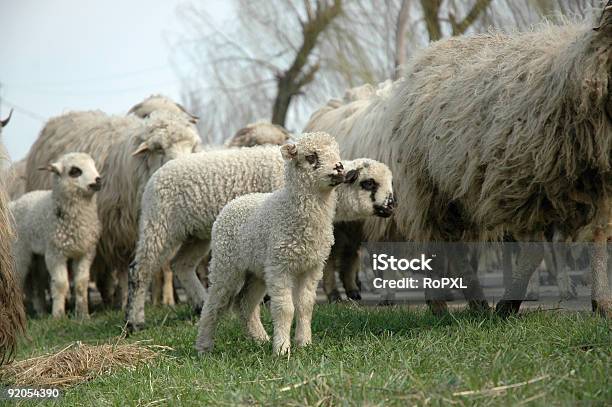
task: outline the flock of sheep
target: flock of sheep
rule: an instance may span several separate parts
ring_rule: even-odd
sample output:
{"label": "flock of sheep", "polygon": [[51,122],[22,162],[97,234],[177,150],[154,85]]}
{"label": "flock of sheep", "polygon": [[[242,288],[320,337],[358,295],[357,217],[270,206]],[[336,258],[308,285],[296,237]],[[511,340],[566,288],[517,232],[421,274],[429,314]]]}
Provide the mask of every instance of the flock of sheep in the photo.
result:
{"label": "flock of sheep", "polygon": [[[153,300],[163,292],[164,303],[171,303],[173,271],[195,309],[202,310],[196,349],[210,350],[219,316],[232,305],[239,312],[247,333],[256,340],[270,340],[259,319],[259,305],[265,293],[270,295],[274,328],[273,351],[287,353],[291,323],[296,314],[295,343],[299,346],[311,343],[310,323],[317,284],[323,277],[326,294],[336,297],[335,270],[339,267],[348,297],[360,298],[355,281],[356,259],[360,241],[462,241],[483,240],[551,241],[553,234],[567,240],[593,240],[592,297],[593,310],[609,317],[612,301],[606,266],[606,246],[612,213],[612,0],[595,29],[585,22],[543,26],[531,32],[510,34],[497,33],[453,38],[436,42],[413,57],[400,80],[352,89],[313,113],[301,136],[291,136],[285,129],[262,121],[245,127],[223,147],[203,148],[195,126],[197,118],[164,96],[151,96],[132,108],[126,116],[110,116],[100,112],[69,112],[47,122],[25,160],[14,164],[0,184],[0,313],[0,345],[10,353],[24,320],[19,284],[34,310],[43,313],[48,282],[54,316],[62,316],[69,291],[69,269],[73,276],[75,315],[87,317],[87,285],[94,280],[106,304],[125,307],[128,328],[141,329],[145,323],[144,305],[154,274]],[[530,277],[542,259],[542,250],[526,249],[497,308],[502,315],[518,311]],[[481,310],[489,307],[467,256],[449,271],[471,282],[464,292],[470,307]],[[209,253],[208,288],[195,271]],[[425,293],[432,311],[445,310],[446,304],[431,293]],[[5,190],[14,202],[6,204]]]}

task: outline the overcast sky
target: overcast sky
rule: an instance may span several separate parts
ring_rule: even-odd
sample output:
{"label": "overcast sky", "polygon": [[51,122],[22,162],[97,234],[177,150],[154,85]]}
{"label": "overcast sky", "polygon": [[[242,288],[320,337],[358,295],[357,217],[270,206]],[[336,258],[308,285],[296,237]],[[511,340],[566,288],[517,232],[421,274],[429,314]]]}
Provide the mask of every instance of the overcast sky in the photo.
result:
{"label": "overcast sky", "polygon": [[[1,118],[5,118],[11,107],[16,108],[10,124],[4,131],[4,141],[13,161],[24,157],[47,118],[69,110],[100,109],[109,113],[125,113],[130,107],[150,94],[161,93],[179,99],[180,89],[177,70],[185,68],[171,46],[182,32],[176,10],[186,0],[0,0],[0,74]],[[204,4],[208,13],[221,22],[231,17],[231,6],[225,0],[199,0]]]}

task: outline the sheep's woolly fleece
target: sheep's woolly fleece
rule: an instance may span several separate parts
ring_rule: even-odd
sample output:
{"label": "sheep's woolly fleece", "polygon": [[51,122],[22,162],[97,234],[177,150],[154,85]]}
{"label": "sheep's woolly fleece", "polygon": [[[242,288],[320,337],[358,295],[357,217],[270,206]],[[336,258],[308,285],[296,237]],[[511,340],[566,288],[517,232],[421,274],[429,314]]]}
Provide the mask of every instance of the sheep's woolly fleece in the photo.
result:
{"label": "sheep's woolly fleece", "polygon": [[[310,325],[316,287],[333,242],[333,221],[336,203],[335,188],[343,180],[344,170],[339,166],[340,160],[337,142],[326,133],[303,134],[294,145],[284,145],[282,149],[285,160],[285,186],[270,194],[253,194],[240,197],[225,206],[214,223],[212,234],[212,249],[214,254],[210,268],[211,292],[202,312],[196,348],[201,351],[211,348],[219,312],[225,309],[240,290],[244,291],[243,317],[249,331],[257,330],[256,337],[261,340],[266,337],[260,322],[253,323],[253,319],[259,319],[258,305],[266,288],[272,299],[272,312],[274,324],[274,353],[286,353],[289,348],[289,337],[294,303],[297,313],[296,340],[299,346],[311,343]],[[260,280],[259,289],[244,285],[248,270],[252,278]],[[258,315],[251,315],[254,309]]]}
{"label": "sheep's woolly fleece", "polygon": [[0,366],[11,361],[14,354],[18,337],[25,333],[26,320],[23,305],[22,295],[15,278],[14,263],[12,252],[12,244],[15,237],[11,225],[8,203],[4,182],[6,178],[2,174],[9,157],[4,152],[2,141],[2,128],[7,123],[5,119],[0,127]]}
{"label": "sheep's woolly fleece", "polygon": [[599,212],[608,210],[605,200],[611,193],[612,101],[610,97],[612,64],[612,13],[608,12],[597,32],[591,24],[544,25],[535,31],[509,35],[497,32],[469,37],[456,37],[434,43],[413,58],[402,81],[394,83],[389,93],[335,107],[327,106],[314,114],[307,126],[307,131],[322,130],[336,135],[343,157],[368,156],[388,164],[394,173],[399,204],[392,224],[372,224],[366,231],[372,239],[389,238],[395,228],[403,239],[427,240],[494,239],[509,233],[520,239],[556,229],[571,237],[599,217]]}

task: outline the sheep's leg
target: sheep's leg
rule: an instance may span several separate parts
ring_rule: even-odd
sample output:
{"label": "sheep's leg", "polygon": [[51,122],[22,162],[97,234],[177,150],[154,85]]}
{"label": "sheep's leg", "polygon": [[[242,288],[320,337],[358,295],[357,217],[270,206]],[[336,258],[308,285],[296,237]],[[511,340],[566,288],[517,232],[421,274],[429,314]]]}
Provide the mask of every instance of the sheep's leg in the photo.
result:
{"label": "sheep's leg", "polygon": [[225,284],[221,280],[217,284],[213,284],[209,289],[209,295],[203,306],[198,327],[198,335],[195,346],[196,350],[201,353],[212,350],[214,343],[214,337],[218,323],[218,320],[224,310],[228,308],[233,294],[235,293],[233,284]]}
{"label": "sheep's leg", "polygon": [[313,308],[316,300],[316,288],[322,274],[322,268],[310,273],[305,273],[297,277],[293,289],[293,299],[296,316],[296,325],[295,338],[296,346],[306,346],[312,343],[312,334],[311,329]]}
{"label": "sheep's leg", "polygon": [[517,313],[524,298],[530,278],[543,258],[543,248],[541,243],[531,242],[530,243],[521,245],[521,248],[518,259],[518,263],[512,273],[512,282],[509,287],[506,287],[503,298],[497,303],[496,312],[503,316],[507,316],[512,313]]}
{"label": "sheep's leg", "polygon": [[238,297],[239,303],[239,311],[246,331],[248,335],[257,341],[265,342],[270,340],[269,336],[265,330],[261,321],[260,314],[260,304],[266,292],[265,282],[253,275],[249,275],[242,290]]}
{"label": "sheep's leg", "polygon": [[163,272],[160,268],[159,270],[154,271],[151,286],[151,303],[154,305],[158,305],[161,303],[162,299],[163,275]]}
{"label": "sheep's leg", "polygon": [[52,315],[55,319],[65,315],[65,304],[67,295],[69,288],[67,264],[67,259],[60,254],[50,251],[45,254],[45,262],[51,278]]}
{"label": "sheep's leg", "polygon": [[474,311],[481,312],[485,312],[490,309],[482,288],[477,272],[478,270],[478,261],[480,254],[480,250],[469,250],[470,257],[469,261],[467,257],[469,247],[465,245],[460,245],[454,250],[456,257],[457,263],[457,269],[462,275],[463,283],[467,288],[461,290],[468,304],[469,308]]}
{"label": "sheep's leg", "polygon": [[180,282],[196,312],[199,312],[206,298],[206,290],[197,276],[196,269],[200,262],[206,255],[209,250],[210,241],[193,238],[183,243],[178,251],[172,261],[172,268],[175,272]]}
{"label": "sheep's leg", "polygon": [[323,275],[323,285],[324,291],[328,299],[329,303],[333,303],[341,301],[341,297],[336,285],[335,261],[335,257],[337,253],[332,247],[332,251],[328,260],[325,265]]}
{"label": "sheep's leg", "polygon": [[290,334],[291,326],[294,314],[294,306],[292,296],[292,288],[294,285],[293,277],[288,274],[288,271],[277,267],[266,267],[265,272],[266,287],[271,298],[271,303],[270,308],[274,325],[273,352],[277,355],[287,354],[290,350]]}
{"label": "sheep's leg", "polygon": [[165,305],[174,306],[175,304],[174,296],[173,277],[173,273],[169,263],[167,263],[162,267],[163,275],[162,304]]}
{"label": "sheep's leg", "polygon": [[73,276],[75,291],[75,316],[78,318],[89,318],[88,301],[88,286],[90,278],[90,269],[95,253],[90,253],[79,259],[74,262],[74,276]]}
{"label": "sheep's leg", "polygon": [[605,227],[596,226],[594,231],[593,242],[591,271],[592,275],[592,307],[593,311],[605,317],[612,317],[612,295],[608,279],[607,263],[609,262],[607,250],[607,239]]}
{"label": "sheep's leg", "polygon": [[358,254],[359,245],[356,246],[351,244],[343,248],[340,260],[340,275],[347,297],[352,300],[359,301],[362,299],[359,288],[357,285],[357,276],[359,268],[359,252]]}

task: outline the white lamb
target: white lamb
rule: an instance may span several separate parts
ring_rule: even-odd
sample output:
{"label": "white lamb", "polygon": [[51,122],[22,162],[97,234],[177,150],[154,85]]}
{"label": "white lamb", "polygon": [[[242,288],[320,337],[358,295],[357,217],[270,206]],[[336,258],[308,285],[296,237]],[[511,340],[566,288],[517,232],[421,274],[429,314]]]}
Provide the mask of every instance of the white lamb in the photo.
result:
{"label": "white lamb", "polygon": [[[144,307],[147,287],[153,271],[172,258],[172,267],[195,308],[201,308],[207,294],[196,274],[196,268],[208,252],[213,222],[223,207],[238,196],[259,192],[271,192],[284,186],[284,162],[278,146],[221,150],[194,154],[169,162],[157,171],[148,182],[143,194],[139,238],[134,261],[130,270],[130,291],[127,310],[128,329],[140,329],[145,323]],[[347,182],[338,189],[339,200],[336,220],[354,220],[375,215],[383,217],[389,216],[395,205],[393,197],[392,178],[391,172],[384,164],[368,159],[360,159],[344,163],[347,169]],[[369,183],[361,182],[370,179],[379,186],[374,194],[369,188]]]}
{"label": "white lamb", "polygon": [[212,258],[209,277],[211,284],[208,298],[202,310],[196,347],[200,352],[212,349],[215,330],[220,313],[229,306],[235,296],[248,333],[257,340],[269,339],[259,319],[258,306],[267,290],[271,298],[271,309],[274,326],[273,350],[275,354],[286,354],[290,348],[290,333],[294,310],[297,314],[295,340],[298,346],[311,344],[311,318],[316,295],[316,289],[333,242],[333,222],[336,204],[335,188],[344,181],[344,172],[336,141],[326,133],[311,133],[303,135],[295,144],[285,144],[280,148],[285,161],[285,187],[269,194],[252,194],[240,197],[225,206],[214,223],[212,235]]}
{"label": "white lamb", "polygon": [[75,316],[80,317],[88,317],[88,298],[87,293],[91,264],[95,255],[101,227],[98,217],[95,193],[101,189],[101,180],[93,159],[86,153],[69,153],[42,169],[47,170],[54,174],[53,187],[51,191],[33,191],[10,203],[9,207],[15,222],[17,237],[14,249],[17,274],[22,288],[25,282],[30,264],[34,255],[40,255],[44,257],[51,279],[52,313],[53,317],[62,317],[65,313],[65,302],[69,290],[68,275],[68,265],[71,260],[75,292]]}

